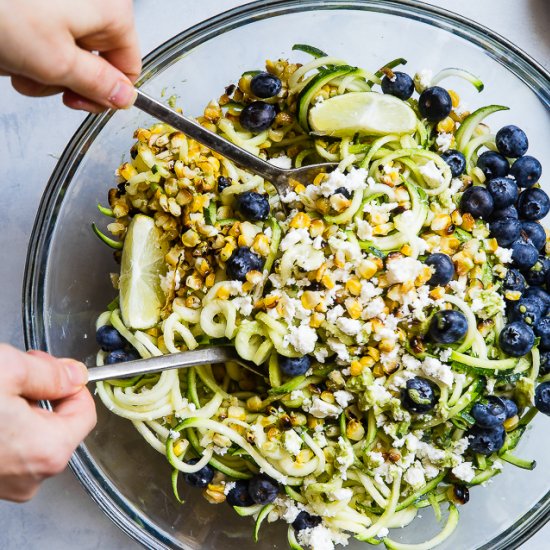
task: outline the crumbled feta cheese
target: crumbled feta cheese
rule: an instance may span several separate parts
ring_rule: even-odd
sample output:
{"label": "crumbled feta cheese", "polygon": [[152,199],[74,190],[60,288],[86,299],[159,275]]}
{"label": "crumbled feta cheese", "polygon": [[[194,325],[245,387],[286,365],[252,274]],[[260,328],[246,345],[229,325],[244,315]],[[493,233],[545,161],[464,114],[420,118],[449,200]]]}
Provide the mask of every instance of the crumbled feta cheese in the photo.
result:
{"label": "crumbled feta cheese", "polygon": [[370,467],[375,468],[381,466],[385,462],[382,454],[383,453],[379,452],[372,451],[367,453],[367,460]]}
{"label": "crumbled feta cheese", "polygon": [[338,390],[334,392],[334,396],[336,400],[336,401],[342,408],[346,408],[354,399],[354,395],[351,393],[345,390]]}
{"label": "crumbled feta cheese", "polygon": [[315,396],[312,401],[311,405],[303,405],[304,410],[316,418],[337,417],[341,414],[342,410],[341,408],[335,405],[326,402],[319,398]]}
{"label": "crumbled feta cheese", "polygon": [[445,152],[450,149],[452,144],[453,134],[442,132],[437,134],[436,143],[439,152]]}
{"label": "crumbled feta cheese", "polygon": [[249,295],[244,297],[238,297],[233,299],[232,302],[238,311],[245,317],[250,315],[253,309],[252,299]]}
{"label": "crumbled feta cheese", "polygon": [[423,69],[414,75],[414,81],[416,90],[419,94],[427,88],[430,87],[433,75],[433,71],[429,69]]}
{"label": "crumbled feta cheese", "polygon": [[331,248],[333,252],[342,251],[346,254],[346,258],[351,261],[361,259],[362,255],[361,249],[358,243],[353,241],[348,241],[337,237],[337,236],[333,236],[328,239],[328,243]]}
{"label": "crumbled feta cheese", "polygon": [[381,297],[377,297],[372,299],[365,309],[363,311],[361,316],[365,319],[370,319],[375,317],[379,315],[384,311],[385,305],[384,301]]}
{"label": "crumbled feta cheese", "polygon": [[425,485],[426,481],[425,480],[424,469],[420,462],[415,461],[413,465],[407,469],[403,477],[404,481],[410,485],[413,489],[417,489]]}
{"label": "crumbled feta cheese", "polygon": [[294,521],[301,511],[300,507],[298,506],[289,498],[278,497],[273,503],[276,507],[278,511],[278,516],[282,519],[288,523],[292,523]]}
{"label": "crumbled feta cheese", "polygon": [[329,353],[327,349],[323,347],[323,348],[316,349],[313,353],[317,361],[321,363],[324,363],[326,358],[328,357]]}
{"label": "crumbled feta cheese", "polygon": [[452,470],[453,475],[459,479],[468,483],[472,481],[475,476],[475,471],[472,462],[464,462],[454,467]]}
{"label": "crumbled feta cheese", "polygon": [[292,161],[289,157],[285,155],[281,155],[281,156],[269,159],[269,163],[277,167],[284,169],[290,169],[292,166]]}
{"label": "crumbled feta cheese", "polygon": [[293,430],[288,431],[284,432],[283,441],[284,448],[291,454],[295,456],[300,452],[302,444],[302,440],[298,434]]}
{"label": "crumbled feta cheese", "polygon": [[440,381],[447,386],[449,387],[453,384],[454,377],[453,373],[449,365],[442,363],[437,359],[432,357],[426,357],[422,364],[422,369],[424,373],[428,376]]}
{"label": "crumbled feta cheese", "polygon": [[402,257],[400,258],[396,258],[388,261],[386,265],[387,269],[387,279],[389,284],[392,285],[398,283],[403,283],[409,281],[414,281],[424,267],[423,263],[411,257]]}
{"label": "crumbled feta cheese", "polygon": [[313,528],[300,530],[297,534],[298,541],[301,545],[309,547],[312,550],[334,550],[334,543],[339,544],[344,546],[348,544],[349,535],[332,530],[322,525],[319,525]]}
{"label": "crumbled feta cheese", "polygon": [[301,325],[297,327],[291,326],[289,329],[290,333],[284,337],[284,342],[293,346],[296,351],[305,355],[313,352],[318,337],[316,331],[312,328],[306,325]]}
{"label": "crumbled feta cheese", "polygon": [[338,449],[336,457],[336,461],[343,480],[347,480],[347,471],[353,464],[355,460],[355,456],[353,448],[350,442],[346,441],[341,437],[339,437],[338,442]]}
{"label": "crumbled feta cheese", "polygon": [[337,321],[344,313],[344,308],[340,305],[336,305],[336,306],[328,311],[326,315],[327,321],[331,324],[335,325]]}
{"label": "crumbled feta cheese", "polygon": [[469,112],[469,108],[466,102],[460,101],[459,105],[453,109],[455,114],[460,117],[464,115]]}
{"label": "crumbled feta cheese", "polygon": [[366,187],[366,183],[368,172],[362,168],[357,169],[353,168],[345,174],[339,170],[335,170],[331,172],[326,180],[322,182],[319,188],[322,195],[326,197],[332,196],[338,188],[343,187],[352,192],[358,189],[362,189]]}
{"label": "crumbled feta cheese", "polygon": [[494,253],[497,258],[498,258],[500,262],[504,264],[511,263],[512,261],[512,256],[513,252],[512,249],[500,247],[500,245]]}
{"label": "crumbled feta cheese", "polygon": [[367,303],[373,298],[381,294],[383,290],[375,286],[372,282],[368,281],[361,281],[361,293],[360,298],[363,303]]}
{"label": "crumbled feta cheese", "polygon": [[224,494],[226,495],[236,486],[236,482],[232,481],[228,481],[230,482],[225,482],[224,489]]}
{"label": "crumbled feta cheese", "polygon": [[341,361],[348,362],[350,361],[350,357],[349,352],[346,345],[338,340],[334,338],[328,338],[327,343],[328,347],[334,352]]}
{"label": "crumbled feta cheese", "polygon": [[454,452],[460,455],[464,454],[469,445],[469,441],[467,437],[464,437],[454,442],[453,447]]}
{"label": "crumbled feta cheese", "polygon": [[356,335],[361,331],[362,325],[361,321],[347,318],[345,317],[337,318],[336,325],[343,333],[353,336]]}
{"label": "crumbled feta cheese", "polygon": [[290,394],[290,400],[297,400],[303,398],[305,394],[304,393],[302,390],[293,390]]}
{"label": "crumbled feta cheese", "polygon": [[357,220],[356,225],[356,229],[357,237],[361,240],[370,240],[373,235],[373,229],[371,225],[367,221],[363,220]]}
{"label": "crumbled feta cheese", "polygon": [[437,187],[444,182],[444,178],[442,173],[437,166],[433,160],[431,160],[419,167],[419,172],[423,177],[425,182],[431,187]]}
{"label": "crumbled feta cheese", "polygon": [[447,362],[450,358],[453,350],[450,348],[446,348],[442,350],[439,355],[441,361],[443,362]]}

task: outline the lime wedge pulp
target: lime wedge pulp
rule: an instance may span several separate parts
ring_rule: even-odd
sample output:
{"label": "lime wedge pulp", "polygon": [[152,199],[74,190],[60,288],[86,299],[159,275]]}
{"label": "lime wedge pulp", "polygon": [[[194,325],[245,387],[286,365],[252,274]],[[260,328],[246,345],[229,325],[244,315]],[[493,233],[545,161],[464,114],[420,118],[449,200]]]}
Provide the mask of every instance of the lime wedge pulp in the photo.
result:
{"label": "lime wedge pulp", "polygon": [[352,92],[330,98],[319,103],[312,107],[309,113],[309,120],[312,130],[318,134],[342,137],[352,136],[356,133],[367,135],[411,134],[415,131],[418,120],[412,108],[405,102],[393,96],[372,92]]}
{"label": "lime wedge pulp", "polygon": [[119,282],[121,315],[126,326],[135,329],[147,329],[152,327],[159,321],[161,308],[164,304],[164,294],[160,285],[160,275],[164,273],[164,257],[168,250],[168,243],[161,239],[162,234],[152,218],[144,215],[139,214],[134,217],[129,226],[122,253],[121,270]]}

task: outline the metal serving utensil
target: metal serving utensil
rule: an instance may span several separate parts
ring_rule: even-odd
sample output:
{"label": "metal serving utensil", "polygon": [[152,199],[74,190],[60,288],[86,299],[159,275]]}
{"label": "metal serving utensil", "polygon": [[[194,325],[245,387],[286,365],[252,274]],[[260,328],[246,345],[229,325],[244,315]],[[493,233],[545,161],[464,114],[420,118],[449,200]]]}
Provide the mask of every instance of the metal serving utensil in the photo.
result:
{"label": "metal serving utensil", "polygon": [[180,114],[136,88],[137,95],[134,106],[148,114],[168,124],[209,148],[234,162],[239,166],[261,176],[274,185],[281,197],[293,190],[290,184],[291,179],[296,180],[306,185],[312,183],[317,174],[336,168],[337,163],[324,163],[289,169],[282,169],[260,158],[205,128],[195,121]]}
{"label": "metal serving utensil", "polygon": [[113,364],[89,368],[89,382],[94,382],[112,379],[133,377],[138,375],[149,374],[176,368],[185,368],[209,364],[229,362],[235,362],[257,375],[265,377],[265,373],[261,372],[255,364],[239,357],[235,349],[230,346],[210,346],[199,349],[177,353]]}

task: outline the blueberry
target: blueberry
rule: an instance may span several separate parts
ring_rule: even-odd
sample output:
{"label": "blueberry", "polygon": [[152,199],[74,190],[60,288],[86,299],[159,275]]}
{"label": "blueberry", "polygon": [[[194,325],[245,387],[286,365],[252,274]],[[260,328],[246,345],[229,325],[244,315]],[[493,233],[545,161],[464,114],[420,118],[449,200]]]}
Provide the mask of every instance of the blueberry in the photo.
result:
{"label": "blueberry", "polygon": [[550,210],[550,199],[546,193],[541,188],[530,188],[521,193],[518,200],[517,206],[520,217],[529,220],[538,220],[544,218]]}
{"label": "blueberry", "polygon": [[96,335],[96,341],[101,347],[102,351],[111,351],[119,349],[124,348],[127,343],[118,330],[113,327],[109,325],[103,325],[97,330]]}
{"label": "blueberry", "polygon": [[520,271],[516,269],[511,268],[508,269],[503,282],[503,288],[506,290],[523,292],[527,285],[524,277]]}
{"label": "blueberry", "polygon": [[264,475],[258,475],[249,480],[249,488],[248,488],[250,496],[255,503],[264,505],[273,502],[277,497],[279,490],[276,482],[270,478]]}
{"label": "blueberry", "polygon": [[449,344],[457,342],[463,338],[466,334],[468,329],[468,325],[466,317],[462,312],[454,310],[443,310],[436,313],[431,320],[428,331],[428,335],[434,343]]}
{"label": "blueberry", "polygon": [[543,315],[546,315],[550,309],[550,295],[541,288],[539,287],[530,287],[525,291],[524,296],[527,297],[534,297],[541,301],[543,308]]}
{"label": "blueberry", "polygon": [[525,355],[530,351],[533,346],[535,338],[533,330],[527,325],[519,320],[506,325],[500,333],[499,338],[499,345],[502,351],[511,356],[516,357],[520,357]]}
{"label": "blueberry", "polygon": [[426,88],[420,95],[418,99],[418,108],[422,116],[432,122],[438,122],[449,116],[453,106],[449,92],[443,88],[437,86],[433,86],[430,88]]}
{"label": "blueberry", "polygon": [[537,297],[523,297],[514,302],[510,309],[508,317],[513,321],[521,321],[533,327],[539,320],[543,314],[544,306],[542,302]]}
{"label": "blueberry", "polygon": [[521,229],[527,236],[533,245],[540,251],[545,246],[546,240],[546,233],[544,229],[541,224],[535,221],[521,221]]}
{"label": "blueberry", "polygon": [[462,213],[470,213],[475,218],[489,219],[494,209],[494,204],[493,197],[485,187],[477,186],[471,186],[463,194],[460,201],[460,209]]}
{"label": "blueberry", "polygon": [[[209,485],[213,479],[214,475],[214,470],[207,464],[201,469],[196,472],[184,474],[184,479],[190,486],[198,488],[203,488]],[[188,461],[188,464],[193,465],[197,463],[200,459],[195,458]]]}
{"label": "blueberry", "polygon": [[251,497],[249,493],[249,482],[246,480],[236,480],[235,484],[227,494],[226,497],[226,502],[232,506],[246,507],[254,505],[254,502]]}
{"label": "blueberry", "polygon": [[278,77],[266,72],[261,72],[253,77],[250,83],[250,89],[255,96],[263,99],[273,97],[279,94],[282,88],[282,82]]}
{"label": "blueberry", "polygon": [[540,255],[536,263],[528,270],[524,273],[527,283],[531,286],[535,287],[539,286],[544,285],[546,279],[550,270],[550,259]]}
{"label": "blueberry", "polygon": [[272,124],[276,115],[276,109],[273,105],[259,101],[255,101],[245,107],[240,114],[240,122],[243,128],[252,132],[261,132],[269,128]]}
{"label": "blueberry", "polygon": [[236,195],[236,207],[239,212],[246,220],[255,221],[263,221],[269,216],[270,208],[268,197],[266,194],[262,194],[252,191],[246,191]]}
{"label": "blueberry", "polygon": [[523,239],[519,239],[511,245],[512,251],[512,257],[513,265],[518,268],[523,270],[528,269],[536,263],[538,259],[538,250],[529,242]]}
{"label": "blueberry", "polygon": [[222,192],[224,188],[230,187],[232,183],[230,179],[223,176],[219,176],[217,181],[218,185],[218,192]]}
{"label": "blueberry", "polygon": [[546,351],[542,350],[541,352],[540,350],[540,362],[539,375],[544,376],[550,373],[550,351]]}
{"label": "blueberry", "polygon": [[130,361],[137,360],[141,358],[138,353],[132,350],[128,351],[124,349],[118,349],[109,352],[105,358],[104,362],[108,365],[117,363]]}
{"label": "blueberry", "polygon": [[491,179],[486,185],[493,198],[494,208],[499,209],[514,205],[518,199],[519,193],[518,187],[515,181],[509,178],[503,177]]}
{"label": "blueberry", "polygon": [[338,187],[334,192],[335,196],[336,194],[340,194],[342,195],[346,198],[349,199],[351,199],[352,194],[347,188],[343,187]]}
{"label": "blueberry", "polygon": [[466,166],[466,160],[463,154],[459,151],[453,149],[449,149],[440,155],[450,168],[453,177],[457,177],[464,173]]}
{"label": "blueberry", "polygon": [[511,399],[505,398],[500,398],[503,403],[504,403],[506,410],[506,419],[512,418],[517,415],[518,415],[518,407],[516,403]]}
{"label": "blueberry", "polygon": [[495,238],[500,246],[505,247],[510,245],[520,237],[521,228],[521,224],[518,219],[512,218],[502,218],[489,222],[489,226],[491,237]]}
{"label": "blueberry", "polygon": [[433,409],[437,401],[437,397],[432,383],[427,379],[420,377],[415,377],[407,381],[405,387],[402,391],[401,399],[403,407],[409,412],[420,413],[424,413]]}
{"label": "blueberry", "polygon": [[497,133],[495,140],[497,148],[502,155],[511,158],[516,158],[524,155],[528,148],[528,140],[526,134],[519,128],[513,125],[503,126]]}
{"label": "blueberry", "polygon": [[263,267],[263,259],[248,247],[240,247],[235,249],[226,264],[226,269],[227,275],[230,280],[234,280],[245,281],[247,273],[254,270],[261,271]]}
{"label": "blueberry", "polygon": [[430,255],[426,258],[425,263],[433,268],[434,272],[428,282],[429,286],[446,286],[452,279],[455,272],[454,265],[450,257],[443,253],[435,253]]}
{"label": "blueberry", "polygon": [[495,209],[491,215],[490,220],[495,221],[499,219],[508,217],[518,219],[519,217],[517,210],[515,206],[511,205],[502,209]]}
{"label": "blueberry", "polygon": [[320,516],[314,516],[305,511],[301,511],[296,518],[292,523],[292,527],[293,527],[295,531],[299,531],[307,529],[311,529],[321,524],[322,520]]}
{"label": "blueberry", "polygon": [[507,412],[505,404],[499,397],[493,396],[488,396],[485,403],[479,402],[475,403],[471,410],[471,415],[476,421],[477,425],[483,428],[491,428],[502,424],[507,417]]}
{"label": "blueberry", "polygon": [[487,180],[508,175],[510,168],[508,160],[502,155],[496,152],[490,151],[486,151],[480,155],[477,162],[477,166],[482,170]]}
{"label": "blueberry", "polygon": [[535,332],[536,336],[540,338],[539,347],[543,350],[550,351],[550,317],[543,317],[535,326]]}
{"label": "blueberry", "polygon": [[535,394],[535,405],[538,410],[546,415],[550,415],[550,382],[543,382],[536,387]]}
{"label": "blueberry", "polygon": [[384,76],[381,83],[383,93],[392,95],[402,100],[406,100],[410,98],[414,91],[414,83],[412,78],[408,74],[394,70],[393,77]]}
{"label": "blueberry", "polygon": [[484,428],[475,426],[468,431],[467,436],[469,443],[469,448],[472,452],[485,455],[489,455],[500,450],[504,444],[505,436],[505,431],[502,425],[491,428]]}
{"label": "blueberry", "polygon": [[542,173],[542,167],[539,161],[535,158],[531,156],[524,156],[517,159],[512,165],[510,172],[515,178],[518,186],[528,188],[532,186],[539,181]]}
{"label": "blueberry", "polygon": [[306,355],[300,357],[294,358],[286,357],[278,354],[278,363],[280,368],[283,372],[285,374],[292,377],[301,375],[308,371],[311,366],[312,361],[310,356]]}

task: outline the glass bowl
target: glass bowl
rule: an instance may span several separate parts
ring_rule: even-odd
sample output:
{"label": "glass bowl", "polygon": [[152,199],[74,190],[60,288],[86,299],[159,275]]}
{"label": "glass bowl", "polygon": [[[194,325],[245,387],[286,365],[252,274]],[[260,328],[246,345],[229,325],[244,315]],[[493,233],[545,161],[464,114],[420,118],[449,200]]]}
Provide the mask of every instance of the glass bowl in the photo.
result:
{"label": "glass bowl", "polygon": [[[474,71],[487,85],[479,98],[473,87],[461,81],[448,81],[473,107],[504,102],[511,110],[493,115],[489,123],[496,128],[505,123],[517,123],[529,134],[531,154],[547,161],[550,138],[550,78],[543,68],[507,41],[475,23],[418,2],[372,0],[356,1],[322,0],[260,1],[224,13],[175,36],[146,57],[140,85],[153,96],[177,94],[187,113],[197,116],[209,100],[219,96],[227,84],[236,80],[243,71],[262,67],[267,58],[289,57],[293,43],[309,43],[361,67],[374,70],[395,57],[407,57],[409,71],[457,66]],[[95,350],[94,321],[113,296],[108,273],[117,269],[111,255],[90,230],[91,221],[101,221],[95,205],[104,201],[121,159],[128,156],[134,129],[152,122],[147,116],[134,109],[88,117],[68,145],[49,182],[39,210],[29,250],[24,292],[26,346],[46,350],[58,356],[91,357]],[[229,550],[258,548],[251,538],[252,522],[239,517],[226,505],[210,506],[197,492],[186,492],[184,506],[178,504],[171,493],[169,464],[143,441],[130,423],[109,413],[99,402],[97,427],[76,452],[70,465],[92,497],[119,527],[148,548],[222,548]],[[517,547],[545,523],[550,516],[550,444],[547,418],[537,418],[519,448],[520,455],[538,459],[540,467],[529,473],[511,466],[486,487],[473,489],[470,502],[462,508],[459,526],[441,549],[509,549]],[[431,538],[436,529],[431,512],[424,512],[409,528],[392,532],[397,540],[417,542]],[[262,549],[287,548],[283,528],[272,525],[263,530],[259,544]],[[355,542],[349,549],[360,549],[365,545]],[[295,51],[293,59],[305,55]]]}

